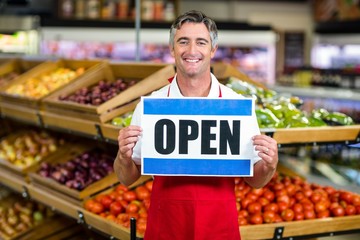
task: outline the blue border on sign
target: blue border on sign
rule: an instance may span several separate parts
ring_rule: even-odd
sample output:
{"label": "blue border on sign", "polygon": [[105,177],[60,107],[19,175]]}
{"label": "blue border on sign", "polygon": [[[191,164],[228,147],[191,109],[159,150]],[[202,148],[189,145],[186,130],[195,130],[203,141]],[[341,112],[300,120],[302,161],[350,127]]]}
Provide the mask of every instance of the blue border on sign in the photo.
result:
{"label": "blue border on sign", "polygon": [[185,98],[179,99],[168,98],[164,99],[154,98],[144,98],[144,114],[153,115],[215,115],[238,116],[252,116],[252,99],[189,99]]}
{"label": "blue border on sign", "polygon": [[214,175],[241,176],[250,176],[251,160],[247,159],[238,159],[234,160],[224,159],[213,159],[209,160],[197,159],[182,159],[160,158],[143,158],[143,174],[175,175],[202,175],[206,176],[210,175]]}

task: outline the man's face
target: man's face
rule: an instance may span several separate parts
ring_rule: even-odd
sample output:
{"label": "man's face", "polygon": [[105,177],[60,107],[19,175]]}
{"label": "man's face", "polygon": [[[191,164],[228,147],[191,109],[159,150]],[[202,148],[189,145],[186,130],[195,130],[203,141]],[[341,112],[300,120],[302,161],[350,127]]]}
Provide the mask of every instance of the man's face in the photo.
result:
{"label": "man's face", "polygon": [[181,28],[177,30],[174,38],[174,48],[170,49],[172,55],[175,59],[177,70],[181,72],[185,76],[193,77],[197,75],[201,74],[209,70],[210,62],[214,55],[215,55],[216,49],[212,49],[210,36],[209,32],[206,27],[203,23],[184,23]]}

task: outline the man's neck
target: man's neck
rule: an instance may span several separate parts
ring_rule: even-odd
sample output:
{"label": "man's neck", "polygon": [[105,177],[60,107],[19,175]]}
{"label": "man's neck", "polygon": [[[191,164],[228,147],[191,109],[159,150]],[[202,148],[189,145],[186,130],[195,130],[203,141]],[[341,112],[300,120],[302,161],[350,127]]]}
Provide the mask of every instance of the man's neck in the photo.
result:
{"label": "man's neck", "polygon": [[211,87],[211,75],[209,74],[208,76],[204,76],[200,77],[190,78],[182,76],[177,75],[177,83],[179,88],[182,95],[186,97],[207,97],[210,91]]}

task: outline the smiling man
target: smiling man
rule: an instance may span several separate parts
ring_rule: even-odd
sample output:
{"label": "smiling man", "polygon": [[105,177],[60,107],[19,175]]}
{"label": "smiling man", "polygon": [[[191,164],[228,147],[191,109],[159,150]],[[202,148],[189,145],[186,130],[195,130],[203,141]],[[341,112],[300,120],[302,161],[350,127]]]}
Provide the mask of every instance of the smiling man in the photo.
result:
{"label": "smiling man", "polygon": [[[153,186],[145,236],[145,240],[201,240],[205,239],[220,240],[240,240],[236,201],[234,191],[234,178],[230,177],[190,176],[154,176]],[[167,97],[172,98],[193,97],[226,98],[234,99],[242,97],[227,87],[220,83],[210,71],[211,61],[217,49],[217,28],[215,22],[201,12],[193,10],[185,13],[177,18],[171,27],[169,44],[171,53],[175,59],[176,69],[176,75],[170,84],[152,94],[155,97]],[[119,179],[123,184],[130,185],[140,177],[141,161],[141,144],[146,144],[141,137],[142,130],[141,123],[142,105],[138,105],[134,111],[131,126],[120,130],[118,138],[119,151],[114,163],[114,169]],[[275,140],[265,135],[257,135],[253,137],[252,160],[254,167],[254,177],[246,177],[245,182],[254,187],[259,188],[267,184],[275,172],[278,160],[277,144]]]}

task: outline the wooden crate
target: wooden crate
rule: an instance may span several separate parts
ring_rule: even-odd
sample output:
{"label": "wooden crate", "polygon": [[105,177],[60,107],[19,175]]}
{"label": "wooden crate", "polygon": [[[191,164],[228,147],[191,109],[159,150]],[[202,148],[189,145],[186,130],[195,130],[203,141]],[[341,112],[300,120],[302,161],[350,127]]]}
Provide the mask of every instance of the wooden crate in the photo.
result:
{"label": "wooden crate", "polygon": [[[117,139],[119,131],[122,127],[120,126],[116,126],[112,124],[109,122],[105,123],[101,123],[100,125],[101,133],[103,138],[108,140],[117,141]],[[141,100],[136,100],[132,102],[123,106],[122,108],[122,112],[121,112],[116,116],[120,116],[122,115],[130,112],[134,110],[136,106],[139,102]],[[116,117],[115,115],[113,118]]]}
{"label": "wooden crate", "polygon": [[0,98],[0,109],[1,115],[2,117],[9,118],[39,126],[43,125],[42,124],[38,109],[30,108],[26,106],[16,106],[16,105],[3,102],[2,102]]}
{"label": "wooden crate", "polygon": [[61,213],[76,219],[78,219],[80,207],[62,196],[58,194],[52,194],[52,193],[48,188],[46,189],[30,184],[27,186],[28,192],[31,198],[48,206],[51,207],[52,210],[61,212]]}
{"label": "wooden crate", "polygon": [[[53,152],[49,152],[47,155],[42,157],[39,161],[35,161],[30,165],[25,167],[19,166],[17,166],[6,159],[0,158],[0,166],[1,170],[8,172],[11,176],[16,177],[20,180],[25,182],[29,182],[28,175],[29,173],[33,171],[38,167],[41,162],[50,160],[65,150],[67,147],[66,145],[62,145],[58,142],[56,142],[57,146],[56,144],[57,149]],[[4,137],[4,138],[0,140],[6,140],[10,142],[11,145],[19,137],[24,136],[35,130],[18,130],[16,132]],[[57,137],[50,134],[48,135],[51,136],[55,139]]]}
{"label": "wooden crate", "polygon": [[[267,239],[280,239],[284,238],[289,239],[292,237],[300,237],[308,235],[316,235],[346,231],[360,230],[360,215],[353,215],[355,216],[334,217],[319,219],[297,221],[276,223],[277,224],[270,224],[248,225],[240,227],[241,238],[244,240]],[[283,228],[281,238],[275,238],[275,230],[278,228]]]}
{"label": "wooden crate", "polygon": [[77,133],[84,134],[88,136],[99,136],[99,131],[96,125],[97,123],[93,121],[90,121],[86,119],[75,118],[75,117],[64,115],[53,113],[45,111],[40,111],[41,120],[44,127],[47,128],[55,128],[63,130],[70,133]]}
{"label": "wooden crate", "polygon": [[360,138],[360,125],[352,125],[348,126],[335,126],[313,127],[298,128],[276,129],[273,130],[273,138],[280,144],[301,144],[307,143],[312,144],[316,143],[333,142],[337,142],[356,141],[359,136]]}
{"label": "wooden crate", "polygon": [[[73,83],[82,78],[86,78],[89,73],[104,63],[105,62],[99,61],[81,60],[73,60],[62,59],[55,61],[47,61],[40,64],[34,67],[30,70],[24,73],[15,79],[9,85],[0,88],[0,93],[1,99],[0,106],[1,108],[2,103],[9,104],[16,106],[21,106],[34,109],[39,110],[41,106],[40,100],[46,97],[46,95],[39,98],[32,98],[24,96],[17,95],[13,95],[6,92],[12,86],[20,84],[24,84],[28,79],[41,77],[41,75],[49,73],[61,67],[68,68],[75,70],[82,67],[85,68],[85,72],[81,75],[75,78],[67,84]],[[65,86],[61,86],[51,92],[56,92],[67,85],[66,83]]]}
{"label": "wooden crate", "polygon": [[[121,106],[130,102],[140,97],[160,88],[168,83],[168,79],[175,74],[174,67],[171,65],[143,63],[111,63],[97,69],[97,71],[92,72],[91,77],[77,81],[76,85],[70,85],[50,95],[43,100],[44,108],[45,111],[55,113],[61,115],[67,114],[66,115],[98,122],[104,122],[108,121],[122,112]],[[69,101],[60,101],[58,97],[71,95],[76,91],[82,88],[91,87],[98,84],[100,81],[113,82],[118,78],[121,78],[126,81],[135,80],[136,84],[119,93],[118,95],[98,106],[82,104]]]}
{"label": "wooden crate", "polygon": [[[105,218],[93,213],[88,211],[82,208],[81,212],[83,213],[84,217],[84,221],[93,228],[106,233],[111,236],[116,237],[114,238],[125,240],[130,239],[130,229],[120,225],[110,220],[105,219]],[[133,189],[138,186],[153,178],[150,176],[146,176],[144,175],[139,178],[136,182],[129,186],[129,189]],[[111,188],[101,192],[97,195],[104,194],[109,193],[115,189]],[[138,239],[139,238],[143,238],[143,235],[137,234]],[[92,197],[96,198],[96,195]],[[86,202],[83,202],[83,206],[84,204]]]}
{"label": "wooden crate", "polygon": [[[43,177],[37,173],[41,166],[37,166],[35,170],[29,173],[30,181],[32,185],[49,193],[52,195],[65,199],[69,202],[75,205],[79,206],[82,204],[81,201],[105,189],[110,187],[115,184],[118,183],[118,179],[115,173],[112,173],[86,187],[82,190],[78,190],[70,188],[63,184],[61,184],[54,180],[54,179]],[[70,146],[63,152],[51,158],[47,162],[51,164],[57,164],[66,162],[71,160],[80,154],[97,148],[99,149],[104,146],[98,146],[90,142],[84,142],[80,144],[74,143]]]}
{"label": "wooden crate", "polygon": [[220,82],[225,83],[227,82],[230,77],[235,77],[241,80],[249,83],[258,87],[265,89],[267,89],[264,85],[260,83],[255,81],[245,74],[243,73],[235,67],[230,64],[219,62],[215,63],[214,62],[211,66],[212,72],[217,78]]}
{"label": "wooden crate", "polygon": [[[42,63],[44,61],[40,60],[28,60],[17,58],[13,58],[15,59],[10,59],[4,62],[0,62],[0,78],[12,73],[17,73],[15,74],[20,75],[28,71],[34,67]],[[0,87],[4,87],[11,83],[11,79],[7,80],[9,81],[0,81]]]}

